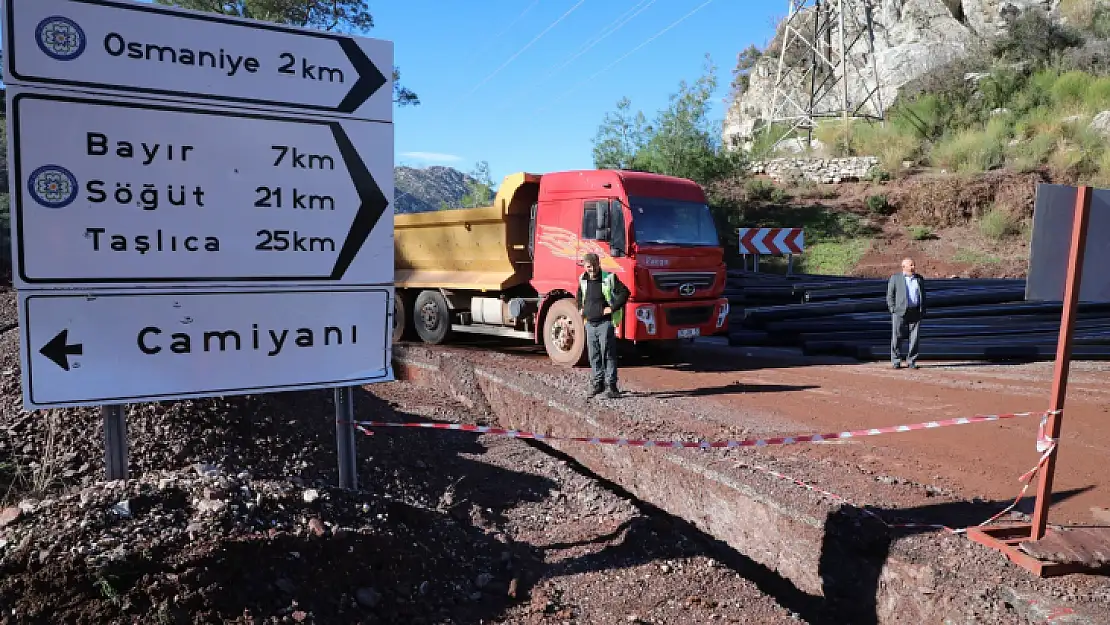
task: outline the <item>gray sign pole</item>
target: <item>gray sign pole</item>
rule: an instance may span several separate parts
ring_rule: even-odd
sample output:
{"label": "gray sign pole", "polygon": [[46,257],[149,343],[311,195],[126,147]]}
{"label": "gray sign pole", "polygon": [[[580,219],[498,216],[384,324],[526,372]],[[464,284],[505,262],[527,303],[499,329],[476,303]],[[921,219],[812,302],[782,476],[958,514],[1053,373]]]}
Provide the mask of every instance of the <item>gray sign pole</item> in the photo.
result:
{"label": "gray sign pole", "polygon": [[336,387],[334,391],[335,401],[336,433],[339,475],[339,486],[344,489],[351,490],[357,490],[357,470],[355,445],[354,404],[353,387]]}
{"label": "gray sign pole", "polygon": [[128,475],[127,443],[125,413],[123,405],[104,405],[102,409],[104,428],[105,460],[106,479],[110,481],[127,479]]}

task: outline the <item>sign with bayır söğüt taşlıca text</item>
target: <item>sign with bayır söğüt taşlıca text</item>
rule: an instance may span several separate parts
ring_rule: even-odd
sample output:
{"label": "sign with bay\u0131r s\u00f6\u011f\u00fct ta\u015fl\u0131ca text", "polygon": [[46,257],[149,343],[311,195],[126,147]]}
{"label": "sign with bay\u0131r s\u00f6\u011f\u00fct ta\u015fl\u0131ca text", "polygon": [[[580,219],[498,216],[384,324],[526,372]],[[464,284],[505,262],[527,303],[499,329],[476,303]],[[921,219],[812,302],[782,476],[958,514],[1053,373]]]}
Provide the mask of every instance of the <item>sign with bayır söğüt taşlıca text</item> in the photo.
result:
{"label": "sign with bay\u0131r s\u00f6\u011f\u00fct ta\u015fl\u0131ca text", "polygon": [[23,343],[24,399],[26,408],[106,404],[363,384],[392,379],[388,360],[390,299],[387,289],[346,290],[332,289],[319,291],[279,290],[244,292],[162,292],[158,290],[96,293],[20,292]]}
{"label": "sign with bay\u0131r s\u00f6\u011f\u00fct ta\u015fl\u0131ca text", "polygon": [[209,13],[120,0],[3,0],[6,20],[4,34],[4,77],[14,83],[51,87],[72,87],[144,96],[261,107],[295,109],[306,112],[392,122],[392,42],[228,17]]}
{"label": "sign with bay\u0131r s\u00f6\u011f\u00fct ta\u015fl\u0131ca text", "polygon": [[392,215],[388,199],[393,193],[392,125],[377,122],[304,119],[275,115],[140,102],[116,98],[43,93],[39,90],[9,87],[14,179],[22,182],[12,191],[17,289],[66,284],[77,285],[267,283],[392,284]]}

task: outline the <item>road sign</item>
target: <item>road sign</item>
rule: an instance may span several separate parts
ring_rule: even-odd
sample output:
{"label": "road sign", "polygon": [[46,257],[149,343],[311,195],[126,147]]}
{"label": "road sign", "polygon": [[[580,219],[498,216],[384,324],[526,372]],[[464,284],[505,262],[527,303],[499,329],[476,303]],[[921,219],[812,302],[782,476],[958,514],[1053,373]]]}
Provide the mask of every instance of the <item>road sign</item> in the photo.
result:
{"label": "road sign", "polygon": [[8,89],[12,150],[15,281],[18,289],[73,285],[269,283],[386,284],[393,283],[393,227],[389,199],[393,194],[393,125],[367,121],[303,119],[241,111],[202,109],[12,87]]}
{"label": "road sign", "polygon": [[279,107],[383,121],[392,121],[392,42],[289,27],[143,3],[113,0],[3,0],[5,12],[4,49],[4,74],[5,82],[128,92],[138,95],[191,100],[199,99],[246,106]]}
{"label": "road sign", "polygon": [[804,251],[804,230],[800,228],[738,228],[739,241],[738,246],[740,254],[755,254],[776,255],[799,254]]}
{"label": "road sign", "polygon": [[380,382],[394,380],[391,368],[390,288],[363,290],[282,290],[184,293],[131,291],[103,293],[21,292],[24,404],[27,409],[153,401],[190,397],[262,393]]}

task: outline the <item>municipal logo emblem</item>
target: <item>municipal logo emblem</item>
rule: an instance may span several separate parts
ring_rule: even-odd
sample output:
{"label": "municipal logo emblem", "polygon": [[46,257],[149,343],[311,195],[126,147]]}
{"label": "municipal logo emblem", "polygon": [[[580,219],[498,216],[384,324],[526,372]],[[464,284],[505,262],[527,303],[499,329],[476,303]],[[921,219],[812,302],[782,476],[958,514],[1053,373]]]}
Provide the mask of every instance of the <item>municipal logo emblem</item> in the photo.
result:
{"label": "municipal logo emblem", "polygon": [[40,22],[36,30],[36,40],[38,45],[43,52],[56,60],[67,61],[75,59],[84,52],[86,45],[86,35],[74,20],[60,16],[53,16],[46,18]]}
{"label": "municipal logo emblem", "polygon": [[78,193],[78,183],[73,174],[63,167],[55,165],[46,165],[35,170],[28,179],[28,191],[36,202],[48,208],[61,208],[66,206],[74,200]]}

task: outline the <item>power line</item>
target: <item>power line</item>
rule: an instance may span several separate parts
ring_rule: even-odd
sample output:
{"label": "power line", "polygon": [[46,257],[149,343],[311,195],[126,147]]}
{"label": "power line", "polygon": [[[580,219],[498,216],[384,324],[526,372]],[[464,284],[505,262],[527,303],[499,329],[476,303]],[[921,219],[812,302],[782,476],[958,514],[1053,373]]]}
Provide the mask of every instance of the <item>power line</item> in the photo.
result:
{"label": "power line", "polygon": [[534,0],[529,6],[498,33],[492,37],[487,39],[487,44],[481,47],[477,50],[473,52],[464,64],[467,65],[476,58],[478,54],[488,48],[490,43],[497,41],[514,25],[528,13],[538,4],[540,0]]}
{"label": "power line", "polygon": [[[610,35],[616,32],[620,28],[656,2],[656,0],[639,0],[636,5],[628,9],[605,27],[597,34],[592,37],[569,59],[553,69],[548,71],[546,75],[536,81],[535,85],[542,84],[563,68],[567,66],[584,53]],[[518,102],[507,99],[502,99],[502,103],[494,112],[503,112],[516,106]],[[646,1],[647,5],[639,9]],[[530,90],[524,88],[524,93]]]}
{"label": "power line", "polygon": [[[642,0],[637,4],[616,19],[597,36],[587,42],[587,44],[569,59],[546,74],[541,80],[545,80],[573,62],[576,59],[606,38],[614,33],[657,1],[658,0]],[[645,3],[647,4],[625,19],[628,14]]]}
{"label": "power line", "polygon": [[537,110],[536,114],[546,110],[586,84],[591,83],[595,78],[618,64],[626,58],[664,34],[699,11],[706,6],[712,3],[715,0],[706,0],[706,1],[629,51],[608,65],[554,99],[549,101],[546,105]]}
{"label": "power line", "polygon": [[474,93],[480,87],[491,79],[507,66],[521,54],[573,12],[587,0],[579,0],[575,5],[546,28],[493,72],[471,89],[464,97],[468,97]]}

